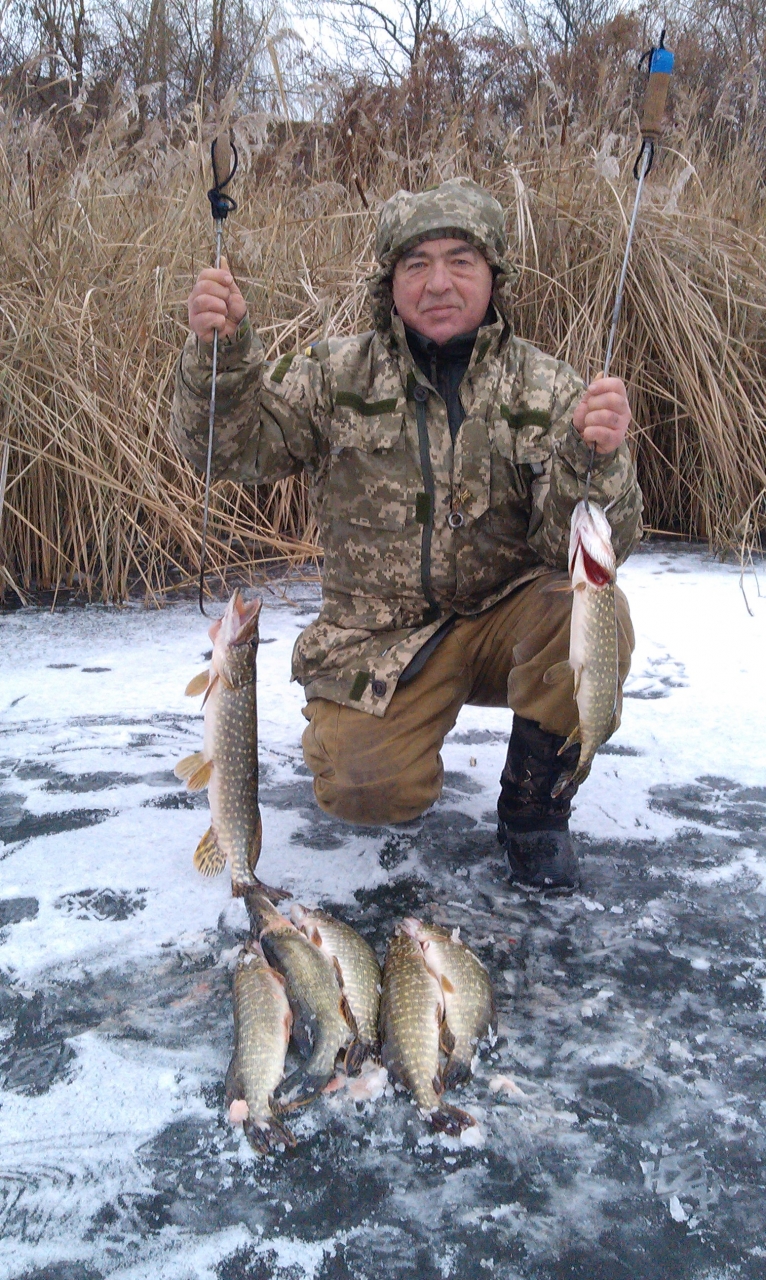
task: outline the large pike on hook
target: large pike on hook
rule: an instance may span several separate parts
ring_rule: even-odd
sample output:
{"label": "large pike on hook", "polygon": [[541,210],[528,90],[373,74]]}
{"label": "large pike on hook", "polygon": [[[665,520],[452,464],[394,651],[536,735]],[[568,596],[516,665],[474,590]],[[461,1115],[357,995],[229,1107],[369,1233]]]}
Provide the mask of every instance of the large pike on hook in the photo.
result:
{"label": "large pike on hook", "polygon": [[596,503],[580,501],[573,512],[570,535],[569,568],[573,594],[568,661],[555,664],[544,674],[544,683],[551,685],[574,676],[574,694],[578,711],[578,724],[561,748],[560,755],[575,742],[580,742],[580,755],[573,773],[562,773],[551,792],[554,799],[570,784],[579,785],[588,775],[597,749],[612,733],[615,721],[618,693],[618,645],[615,597],[616,560],[611,541],[611,530],[605,514]]}

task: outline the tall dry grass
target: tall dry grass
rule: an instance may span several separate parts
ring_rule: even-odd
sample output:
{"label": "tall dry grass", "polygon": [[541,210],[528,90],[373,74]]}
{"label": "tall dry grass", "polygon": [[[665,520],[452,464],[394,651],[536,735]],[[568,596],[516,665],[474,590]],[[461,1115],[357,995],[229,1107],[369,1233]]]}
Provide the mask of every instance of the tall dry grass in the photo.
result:
{"label": "tall dry grass", "polygon": [[[185,299],[197,270],[211,260],[212,226],[205,194],[208,130],[194,113],[174,124],[172,138],[159,126],[136,140],[129,111],[118,108],[77,153],[44,121],[0,121],[0,181],[6,192],[0,226],[0,447],[8,441],[7,481],[0,519],[0,574],[5,588],[18,592],[77,590],[89,598],[119,600],[139,592],[153,602],[194,581],[199,560],[202,482],[170,443],[167,428],[176,356],[186,334]],[[392,149],[383,135],[364,157],[364,202],[327,129],[300,130],[269,145],[260,117],[236,122],[241,164],[236,190],[240,208],[227,225],[227,250],[269,354],[298,349],[320,336],[368,327],[364,278],[370,270],[375,211],[397,187],[470,172],[504,202],[520,273],[516,325],[521,334],[590,375],[600,367],[634,189],[635,126],[627,119],[622,133],[560,131],[529,127],[480,148],[471,145],[459,118],[409,149]],[[637,420],[633,440],[651,527],[706,539],[717,551],[754,545],[766,530],[766,247],[763,186],[746,138],[722,161],[703,133],[672,137],[646,187],[613,369],[629,384]],[[208,579],[215,590],[233,577],[252,578],[277,563],[311,561],[321,553],[304,483],[290,479],[270,486],[213,486]]]}

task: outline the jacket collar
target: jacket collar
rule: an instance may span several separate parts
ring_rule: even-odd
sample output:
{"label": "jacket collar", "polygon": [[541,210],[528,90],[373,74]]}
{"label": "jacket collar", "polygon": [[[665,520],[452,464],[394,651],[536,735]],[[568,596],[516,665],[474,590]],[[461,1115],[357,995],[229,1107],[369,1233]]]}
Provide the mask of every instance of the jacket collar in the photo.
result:
{"label": "jacket collar", "polygon": [[[477,331],[473,343],[466,377],[478,366],[482,364],[490,358],[497,356],[506,345],[510,336],[510,331],[504,320],[500,316],[491,323],[481,325]],[[393,351],[403,363],[407,373],[413,372],[418,381],[424,380],[415,362],[407,340],[407,331],[399,315],[392,310],[388,338]],[[430,341],[417,335],[424,344]]]}

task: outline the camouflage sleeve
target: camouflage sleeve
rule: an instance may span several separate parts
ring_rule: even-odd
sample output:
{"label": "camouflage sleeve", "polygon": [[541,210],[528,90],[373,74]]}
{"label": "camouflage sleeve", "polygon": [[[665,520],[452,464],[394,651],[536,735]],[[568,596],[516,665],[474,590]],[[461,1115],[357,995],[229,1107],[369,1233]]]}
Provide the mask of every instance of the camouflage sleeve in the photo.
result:
{"label": "camouflage sleeve", "polygon": [[[213,478],[268,483],[297,473],[303,468],[317,470],[327,453],[326,428],[330,415],[328,377],[321,362],[310,357],[288,355],[267,363],[260,340],[245,321],[232,341],[219,346],[213,462]],[[171,436],[185,457],[202,472],[206,466],[213,346],[201,343],[190,333],[179,358],[170,423]]]}
{"label": "camouflage sleeve", "polygon": [[[572,510],[583,495],[589,459],[589,448],[572,425],[572,416],[586,385],[568,365],[561,363],[555,381],[550,408],[553,449],[551,459],[534,485],[533,504],[528,540],[545,562],[559,568],[567,569],[569,533]],[[596,454],[590,492],[591,498],[605,510],[612,530],[612,540],[618,563],[622,563],[638,543],[642,532],[642,498],[629,448],[625,442],[617,450],[605,455]]]}

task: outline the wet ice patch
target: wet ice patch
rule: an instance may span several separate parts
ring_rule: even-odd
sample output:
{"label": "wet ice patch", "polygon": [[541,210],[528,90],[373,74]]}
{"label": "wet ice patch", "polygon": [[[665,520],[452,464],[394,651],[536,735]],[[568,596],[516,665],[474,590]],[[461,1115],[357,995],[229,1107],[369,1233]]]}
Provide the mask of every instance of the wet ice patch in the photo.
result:
{"label": "wet ice patch", "polygon": [[26,920],[34,919],[38,915],[39,905],[38,900],[33,897],[14,898],[0,899],[0,928]]}
{"label": "wet ice patch", "polygon": [[147,889],[140,889],[135,893],[116,891],[109,889],[100,890],[87,889],[63,895],[53,903],[55,908],[80,920],[126,920],[136,912],[145,910]]}
{"label": "wet ice patch", "polygon": [[720,1184],[706,1162],[704,1150],[691,1148],[683,1152],[662,1154],[655,1160],[644,1160],[640,1162],[646,1188],[660,1198],[668,1200],[671,1214],[677,1222],[686,1220],[694,1213],[699,1216],[704,1216],[718,1203],[721,1191]]}
{"label": "wet ice patch", "polygon": [[624,697],[643,700],[652,700],[668,697],[674,689],[684,688],[688,686],[685,667],[683,662],[668,653],[661,651],[646,655],[641,669],[633,665],[624,685]]}

